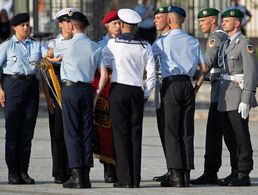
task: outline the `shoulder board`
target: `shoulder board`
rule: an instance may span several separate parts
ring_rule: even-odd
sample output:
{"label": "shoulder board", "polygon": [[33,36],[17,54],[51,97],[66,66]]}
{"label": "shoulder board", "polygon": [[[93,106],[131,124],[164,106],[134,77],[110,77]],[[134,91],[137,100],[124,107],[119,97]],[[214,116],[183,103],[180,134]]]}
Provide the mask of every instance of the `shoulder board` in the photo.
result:
{"label": "shoulder board", "polygon": [[103,40],[103,37],[97,40],[95,41],[98,42],[99,42]]}
{"label": "shoulder board", "polygon": [[30,37],[31,40],[35,41],[37,40],[32,37]]}
{"label": "shoulder board", "polygon": [[244,35],[242,35],[242,38],[248,40],[250,40]]}
{"label": "shoulder board", "polygon": [[46,39],[46,41],[50,41],[56,39],[52,37],[48,37],[50,38]]}
{"label": "shoulder board", "polygon": [[224,31],[220,29],[218,31],[217,29],[214,33],[225,35],[229,36],[228,35],[225,31]]}
{"label": "shoulder board", "polygon": [[6,42],[11,40],[11,38],[7,38],[9,39],[4,40],[1,44],[5,43]]}

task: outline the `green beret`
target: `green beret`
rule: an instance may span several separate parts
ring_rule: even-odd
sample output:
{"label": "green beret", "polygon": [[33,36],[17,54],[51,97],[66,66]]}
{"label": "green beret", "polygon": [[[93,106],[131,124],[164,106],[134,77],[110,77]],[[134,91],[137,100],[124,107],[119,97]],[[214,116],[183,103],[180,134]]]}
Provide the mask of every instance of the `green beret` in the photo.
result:
{"label": "green beret", "polygon": [[202,10],[198,13],[197,18],[201,18],[210,16],[214,16],[219,14],[219,11],[217,9],[213,8],[206,8]]}
{"label": "green beret", "polygon": [[163,7],[156,9],[154,13],[154,17],[156,14],[163,13],[168,13],[168,7]]}
{"label": "green beret", "polygon": [[230,17],[243,18],[244,17],[244,13],[242,12],[238,9],[230,9],[226,10],[226,11],[222,13],[221,17],[223,18]]}

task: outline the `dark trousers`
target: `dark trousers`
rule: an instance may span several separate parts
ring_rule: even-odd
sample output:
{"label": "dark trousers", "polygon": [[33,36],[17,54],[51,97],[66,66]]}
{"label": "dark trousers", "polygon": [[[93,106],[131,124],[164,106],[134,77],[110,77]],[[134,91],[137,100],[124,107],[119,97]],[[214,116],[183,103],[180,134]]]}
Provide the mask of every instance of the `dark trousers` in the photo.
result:
{"label": "dark trousers", "polygon": [[165,141],[166,151],[167,169],[194,169],[194,152],[193,148],[194,128],[194,116],[195,106],[194,89],[191,83],[189,78],[185,76],[174,76],[176,77],[164,78],[163,81],[161,91],[162,101],[164,105],[165,127]]}
{"label": "dark trousers", "polygon": [[162,106],[161,107],[156,109],[156,112],[157,122],[159,134],[161,141],[162,146],[164,153],[165,154],[166,154],[165,145],[165,134],[164,119],[164,112]]}
{"label": "dark trousers", "polygon": [[[221,113],[221,123],[223,127],[223,131],[225,138],[224,138],[227,145],[229,146],[230,150],[233,150],[233,155],[234,153],[237,155],[234,155],[237,162],[237,170],[240,172],[247,172],[249,173],[253,168],[253,156],[252,158],[253,152],[250,137],[248,122],[249,119],[242,119],[240,114],[239,114],[237,110],[232,110],[234,111],[222,112]],[[236,163],[231,160],[231,164],[235,164]]]}
{"label": "dark trousers", "polygon": [[110,107],[110,111],[112,123],[113,136],[113,140],[117,163],[116,171],[117,171],[118,182],[122,184],[132,184],[139,185],[141,178],[140,174],[141,170],[141,154],[142,132],[143,111],[144,101],[144,96],[143,91],[141,87],[137,87],[114,83],[112,83],[111,86],[109,99]]}
{"label": "dark trousers", "polygon": [[217,173],[221,165],[222,159],[221,161],[222,149],[222,135],[223,137],[222,129],[220,126],[220,119],[219,112],[217,109],[218,103],[213,101],[210,105],[206,129],[206,138],[205,153],[205,157],[204,155],[205,160],[204,167],[207,172]]}
{"label": "dark trousers", "polygon": [[31,142],[34,134],[34,130],[36,122],[38,110],[39,100],[39,81],[35,78],[31,80],[24,80],[14,79],[9,76],[3,76],[2,85],[5,92],[5,98],[6,98],[4,110],[5,120],[6,135],[5,156],[6,161],[8,168],[12,167],[16,167],[22,166],[26,168],[29,164],[31,151]]}
{"label": "dark trousers", "polygon": [[[222,145],[223,129],[227,130],[226,129],[230,128],[225,125],[221,127],[221,121],[224,120],[217,109],[218,103],[216,102],[212,102],[209,109],[208,119],[207,123],[206,132],[206,137],[205,158],[205,165],[204,163],[205,172],[216,173],[218,172],[221,165],[222,159],[221,161],[222,149]],[[228,139],[228,137],[234,137],[233,131],[232,133],[228,132],[224,137],[225,142],[228,149],[230,153],[230,161],[232,169],[233,170],[237,170],[237,158],[235,140],[233,139]]]}
{"label": "dark trousers", "polygon": [[50,133],[51,143],[52,163],[52,175],[53,177],[66,178],[68,174],[69,176],[68,159],[67,154],[64,137],[63,123],[62,118],[62,111],[58,104],[56,100],[54,98],[54,104],[55,106],[54,113],[49,113],[49,119]]}
{"label": "dark trousers", "polygon": [[88,168],[93,166],[92,147],[92,136],[93,114],[93,99],[92,90],[90,84],[75,84],[77,85],[63,87],[62,94],[62,111],[64,131],[65,142],[68,154],[69,164],[69,168]]}

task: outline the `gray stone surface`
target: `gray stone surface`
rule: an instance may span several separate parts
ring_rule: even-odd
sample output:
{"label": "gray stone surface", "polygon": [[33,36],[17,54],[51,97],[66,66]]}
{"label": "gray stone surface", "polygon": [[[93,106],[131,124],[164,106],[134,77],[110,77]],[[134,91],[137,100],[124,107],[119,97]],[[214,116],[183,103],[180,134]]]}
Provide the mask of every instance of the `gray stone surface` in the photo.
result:
{"label": "gray stone surface", "polygon": [[[250,116],[250,130],[254,153],[254,169],[251,173],[252,187],[231,187],[209,186],[192,186],[189,188],[161,188],[158,182],[153,182],[152,178],[166,172],[166,165],[158,133],[155,115],[155,110],[152,96],[146,106],[145,111],[142,147],[142,180],[140,189],[123,189],[113,188],[111,184],[107,184],[103,182],[103,167],[95,158],[93,167],[90,175],[92,183],[92,189],[65,189],[60,185],[54,184],[51,171],[52,167],[50,148],[50,141],[48,125],[47,111],[45,102],[41,101],[40,106],[40,110],[32,146],[31,162],[29,172],[36,181],[36,185],[7,185],[7,170],[4,158],[4,152],[5,134],[3,113],[0,108],[0,195],[21,194],[31,195],[33,194],[46,195],[63,194],[120,194],[144,194],[148,195],[165,194],[254,194],[258,194],[258,167],[257,163],[258,157],[257,147],[258,149],[257,112],[257,108],[252,110]],[[205,83],[201,88],[196,98],[195,129],[195,169],[191,173],[191,178],[193,179],[198,177],[203,173],[205,137],[205,130],[209,104],[209,84]],[[223,149],[223,163],[219,173],[220,179],[226,176],[230,173],[229,154],[224,144]]]}
{"label": "gray stone surface", "polygon": [[[59,194],[149,194],[222,194],[258,194],[258,168],[256,163],[251,174],[251,178],[253,185],[252,187],[233,187],[207,186],[201,186],[199,187],[193,186],[189,188],[163,188],[159,187],[159,183],[152,181],[153,176],[162,175],[166,170],[166,165],[156,126],[156,117],[144,117],[144,126],[142,148],[142,180],[140,189],[121,189],[113,188],[111,184],[107,184],[103,182],[103,167],[95,158],[95,165],[91,172],[92,189],[65,189],[60,185],[54,184],[51,175],[51,164],[50,143],[48,125],[48,120],[45,113],[40,113],[38,120],[32,147],[31,162],[29,171],[30,175],[36,180],[36,185],[7,185],[7,171],[4,159],[4,137],[5,133],[4,126],[4,121],[2,117],[0,120],[0,195],[19,194],[46,194],[50,195]],[[205,136],[205,130],[206,120],[196,119],[195,122],[195,169],[191,173],[191,178],[195,178],[201,175],[203,171]],[[227,176],[230,172],[229,159],[229,154],[224,145],[223,152],[223,164],[220,170],[219,175],[220,178]],[[254,152],[254,163],[258,160],[257,154],[258,138],[257,126],[256,122],[250,122],[251,135],[252,137]]]}

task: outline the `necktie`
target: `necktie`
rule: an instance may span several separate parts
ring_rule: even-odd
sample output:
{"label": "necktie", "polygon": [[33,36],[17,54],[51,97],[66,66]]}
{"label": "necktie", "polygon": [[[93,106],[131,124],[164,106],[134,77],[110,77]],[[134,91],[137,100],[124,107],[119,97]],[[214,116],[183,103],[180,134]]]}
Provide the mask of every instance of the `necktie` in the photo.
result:
{"label": "necktie", "polygon": [[230,41],[232,40],[228,39],[226,41],[225,39],[224,47],[227,49],[230,44]]}

